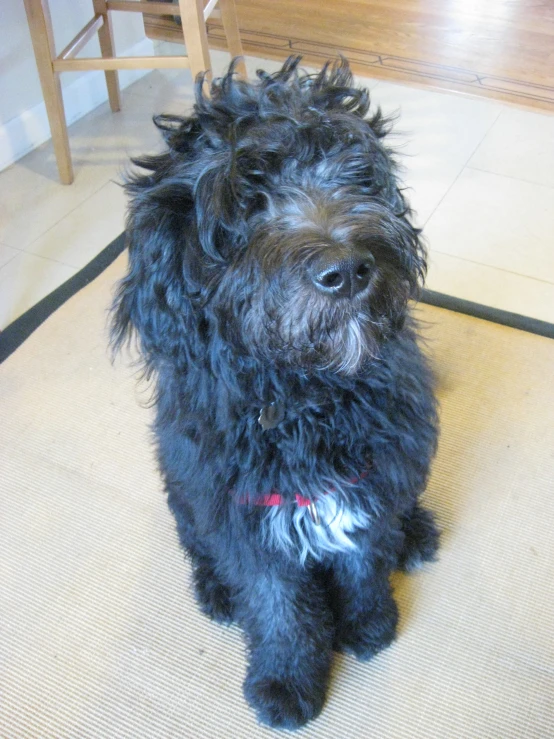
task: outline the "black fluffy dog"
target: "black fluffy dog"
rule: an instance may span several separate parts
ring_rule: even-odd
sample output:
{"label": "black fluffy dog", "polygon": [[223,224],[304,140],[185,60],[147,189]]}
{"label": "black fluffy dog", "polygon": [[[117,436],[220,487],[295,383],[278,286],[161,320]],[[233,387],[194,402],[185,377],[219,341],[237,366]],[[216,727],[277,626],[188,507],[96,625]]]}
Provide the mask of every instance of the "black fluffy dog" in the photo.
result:
{"label": "black fluffy dog", "polygon": [[154,120],[166,139],[167,152],[135,161],[144,171],[126,185],[132,198],[128,226],[130,270],[120,285],[114,308],[114,342],[117,347],[136,331],[147,373],[155,375],[158,457],[182,544],[191,557],[198,600],[206,614],[225,623],[235,620],[243,627],[250,652],[244,694],[261,721],[276,727],[296,728],[317,715],[323,706],[333,647],[367,660],[392,642],[398,618],[388,577],[395,568],[409,569],[434,555],[439,537],[431,515],[418,505],[436,443],[436,411],[430,373],[418,348],[408,306],[425,274],[425,253],[398,184],[391,155],[382,142],[390,127],[377,110],[367,121],[368,91],[354,88],[347,62],[328,66],[315,76],[298,72],[299,59],[290,59],[276,75],[259,72],[255,84],[237,80],[232,71],[212,84],[209,99],[198,80],[196,105],[191,117],[161,116]]}

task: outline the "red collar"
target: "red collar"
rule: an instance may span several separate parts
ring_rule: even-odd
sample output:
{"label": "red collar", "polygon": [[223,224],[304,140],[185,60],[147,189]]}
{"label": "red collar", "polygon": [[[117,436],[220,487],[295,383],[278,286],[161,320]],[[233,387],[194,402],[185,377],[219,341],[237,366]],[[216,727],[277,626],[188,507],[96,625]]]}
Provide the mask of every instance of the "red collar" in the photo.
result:
{"label": "red collar", "polygon": [[[269,493],[258,496],[253,496],[247,493],[236,500],[240,504],[250,504],[267,507],[278,506],[286,502],[282,494],[277,489],[272,489]],[[314,498],[313,501],[304,497],[298,493],[295,493],[296,504],[300,507],[310,507],[316,502],[317,498]],[[357,484],[369,474],[369,469],[364,471],[357,477],[350,478],[350,484]],[[328,491],[324,491],[323,495],[335,490],[331,487]],[[230,492],[233,493],[232,489]]]}
{"label": "red collar", "polygon": [[[258,497],[253,497],[247,494],[237,500],[241,504],[252,504],[260,506],[266,506],[268,507],[281,505],[285,502],[283,497],[277,490],[273,490],[269,493]],[[297,493],[296,492],[295,497],[297,505],[301,507],[305,507],[309,506],[311,502],[310,499],[304,497]]]}

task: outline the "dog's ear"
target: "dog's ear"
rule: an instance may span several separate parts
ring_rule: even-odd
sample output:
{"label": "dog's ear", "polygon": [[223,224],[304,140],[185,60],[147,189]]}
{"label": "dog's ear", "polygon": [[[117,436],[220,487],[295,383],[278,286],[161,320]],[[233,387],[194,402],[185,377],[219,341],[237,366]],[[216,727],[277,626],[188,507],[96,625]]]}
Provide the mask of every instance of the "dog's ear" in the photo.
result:
{"label": "dog's ear", "polygon": [[129,261],[127,274],[119,284],[112,309],[111,342],[115,352],[135,334],[139,342],[141,353],[149,370],[162,358],[176,358],[186,352],[186,339],[191,336],[193,315],[191,300],[195,290],[195,273],[198,269],[198,240],[193,192],[194,173],[190,173],[193,150],[200,133],[193,119],[161,116],[154,121],[161,130],[170,150],[160,155],[143,157],[132,162],[142,170],[128,178],[126,189],[130,199],[126,228]]}
{"label": "dog's ear", "polygon": [[129,262],[127,274],[119,284],[112,310],[112,346],[116,350],[135,333],[139,341],[142,356],[150,367],[158,358],[176,355],[181,349],[180,344],[187,333],[179,329],[187,309],[182,255],[186,247],[186,238],[181,219],[154,199],[135,196],[127,222],[127,239]]}

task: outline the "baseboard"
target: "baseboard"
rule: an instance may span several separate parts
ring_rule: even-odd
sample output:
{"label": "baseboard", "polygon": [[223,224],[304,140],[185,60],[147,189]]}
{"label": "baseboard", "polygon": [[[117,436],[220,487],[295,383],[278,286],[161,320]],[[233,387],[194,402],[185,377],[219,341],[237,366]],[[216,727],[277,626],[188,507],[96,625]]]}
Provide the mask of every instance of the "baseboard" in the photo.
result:
{"label": "baseboard", "polygon": [[[0,126],[0,171],[11,165],[26,154],[51,138],[50,130],[44,101]],[[107,92],[104,73],[99,71],[85,73],[63,89],[64,105],[68,125],[78,120],[107,100]],[[123,52],[121,56],[146,56],[153,54],[154,46],[150,39],[145,38]],[[119,72],[120,87],[123,89],[150,72],[147,70],[124,70]]]}

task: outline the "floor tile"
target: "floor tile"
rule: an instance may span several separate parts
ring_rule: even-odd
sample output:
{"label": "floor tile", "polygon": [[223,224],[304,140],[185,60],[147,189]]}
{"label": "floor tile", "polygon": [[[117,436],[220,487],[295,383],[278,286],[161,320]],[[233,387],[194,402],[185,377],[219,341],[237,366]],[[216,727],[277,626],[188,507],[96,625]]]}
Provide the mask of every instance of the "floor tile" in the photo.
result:
{"label": "floor tile", "polygon": [[75,176],[74,184],[60,185],[51,142],[43,145],[0,174],[0,189],[2,196],[0,203],[0,241],[12,247],[24,249],[41,235],[110,181],[121,179],[132,156],[159,149],[162,144],[161,136],[152,123],[152,114],[157,111],[142,99],[123,92],[122,97],[122,111],[112,114],[107,103],[102,105],[69,127],[69,137]]}
{"label": "floor tile", "polygon": [[470,167],[494,173],[517,178],[535,183],[554,187],[554,116],[513,109],[506,109],[501,114],[469,162]]}
{"label": "floor tile", "polygon": [[51,142],[38,148],[7,169],[0,173],[0,189],[2,196],[0,203],[0,241],[15,248],[24,248],[30,243],[104,185],[117,171],[113,155],[107,160],[94,146],[96,142],[92,128],[87,135],[87,141],[92,143],[84,147],[82,138],[77,135],[80,129],[91,124],[82,120],[70,127],[70,139],[75,175],[74,183],[68,186],[59,183]]}
{"label": "floor tile", "polygon": [[59,263],[33,255],[21,253],[0,269],[0,329],[4,328],[10,323],[52,291],[75,273],[75,269]]}
{"label": "floor tile", "polygon": [[540,280],[554,283],[554,189],[468,168],[463,172],[428,222],[425,232],[432,249],[444,253]]}
{"label": "floor tile", "polygon": [[501,107],[493,102],[446,94],[384,82],[380,82],[373,91],[372,101],[381,107],[387,115],[397,116],[392,136],[387,143],[398,152],[398,158],[403,170],[402,179],[408,188],[406,194],[417,214],[417,223],[421,225],[425,223],[453,183],[500,113]]}
{"label": "floor tile", "polygon": [[447,254],[431,251],[429,257],[429,271],[425,286],[432,290],[474,302],[554,323],[554,284],[534,279],[492,267],[458,258]]}
{"label": "floor tile", "polygon": [[80,269],[90,262],[95,256],[124,230],[125,220],[126,197],[122,187],[118,184],[111,182],[103,187],[26,248],[26,252],[63,263],[69,266]]}
{"label": "floor tile", "polygon": [[15,248],[22,249],[91,195],[107,181],[108,177],[104,171],[100,174],[92,168],[86,166],[77,174],[73,186],[64,186],[27,168],[26,163],[22,160],[0,174],[0,189],[2,193],[0,204],[0,239],[6,244]]}
{"label": "floor tile", "polygon": [[12,259],[16,256],[21,253],[19,250],[13,248],[6,245],[0,243],[0,269]]}
{"label": "floor tile", "polygon": [[[372,88],[372,98],[388,113],[401,112],[390,143],[399,151],[409,196],[431,245],[431,263],[428,285],[431,289],[550,321],[554,320],[554,259],[552,239],[554,232],[554,118],[468,97],[447,94],[358,77],[355,82]],[[122,111],[114,115],[105,103],[69,128],[76,180],[70,188],[59,184],[51,144],[46,144],[0,174],[0,325],[4,326],[93,258],[122,230],[126,196],[113,181],[121,182],[132,156],[159,150],[164,145],[151,116],[163,112],[187,114],[193,105],[192,81],[188,70],[156,70],[124,91]],[[245,60],[251,78],[259,67],[273,73],[282,63],[249,57]],[[230,58],[222,51],[213,53],[214,74],[222,74]],[[160,44],[165,53],[181,53],[182,47]]]}
{"label": "floor tile", "polygon": [[143,111],[143,115],[147,115],[151,121],[152,115],[164,113],[187,115],[192,111],[194,99],[189,70],[182,70],[169,81],[164,73],[167,70],[156,70],[128,88],[128,95],[134,98],[134,110]]}
{"label": "floor tile", "polygon": [[77,122],[72,133],[73,146],[90,167],[106,166],[111,169],[107,181],[121,176],[129,162],[131,157],[162,146],[161,137],[152,122],[152,116],[159,111],[142,98],[130,94],[126,90],[122,94],[122,104],[120,112],[112,113],[107,104],[89,114],[90,118]]}

